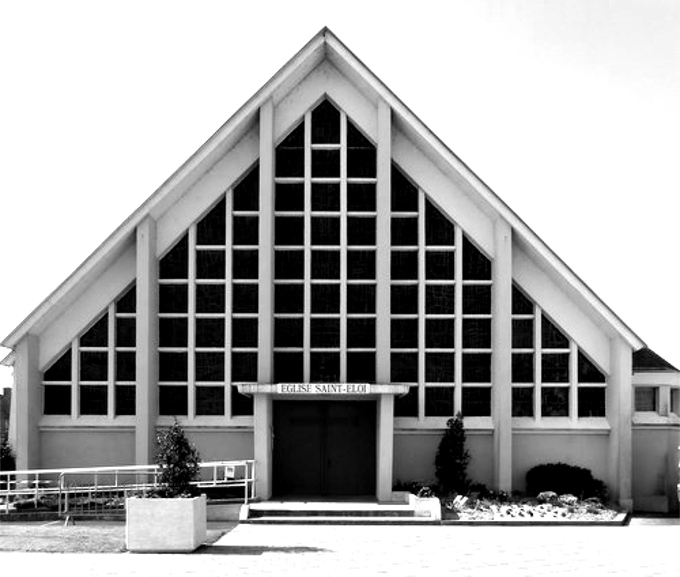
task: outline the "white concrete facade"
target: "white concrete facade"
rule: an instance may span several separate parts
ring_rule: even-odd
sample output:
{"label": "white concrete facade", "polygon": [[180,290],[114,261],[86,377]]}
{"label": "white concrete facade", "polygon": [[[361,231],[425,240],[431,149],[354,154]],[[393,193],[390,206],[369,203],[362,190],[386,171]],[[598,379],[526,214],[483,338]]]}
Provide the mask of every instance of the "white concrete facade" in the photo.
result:
{"label": "white concrete facade", "polygon": [[[258,496],[268,499],[274,491],[274,403],[297,400],[369,400],[375,403],[375,497],[389,501],[394,483],[432,478],[435,448],[447,420],[478,395],[490,394],[488,414],[466,416],[473,480],[504,490],[522,489],[525,472],[537,463],[563,461],[591,468],[623,506],[634,507],[635,447],[655,443],[634,431],[632,354],[644,343],[583,283],[327,29],[316,36],[2,344],[15,350],[15,446],[18,468],[105,465],[133,459],[138,465],[153,461],[155,430],[172,422],[159,403],[160,388],[174,386],[162,377],[158,354],[186,354],[186,408],[179,418],[207,459],[255,458]],[[368,284],[375,287],[375,312],[364,316],[375,323],[375,377],[368,395],[281,393],[275,379],[275,254],[276,185],[287,182],[276,174],[276,148],[302,120],[305,124],[304,210],[299,211],[305,225],[305,304],[302,384],[310,382],[310,305],[312,244],[310,240],[311,156],[315,150],[340,150],[339,224],[340,359],[352,352],[344,341],[352,315],[347,309],[348,222],[347,122],[351,122],[376,149],[376,176],[364,180],[375,186],[376,207],[360,217],[375,220],[375,274]],[[229,322],[254,316],[232,310],[234,252],[243,249],[229,234],[219,248],[202,246],[197,225],[222,200],[227,218],[256,218],[257,240],[242,250],[257,251],[257,321],[257,346],[239,348],[227,327],[223,343],[213,350],[197,343],[197,319]],[[197,272],[199,253],[224,253],[224,309],[217,315],[196,310],[198,287],[217,286],[216,281],[204,282]],[[418,358],[418,378],[410,383],[395,382],[391,358],[403,351],[391,344],[391,323],[412,320],[418,328],[418,343],[407,350]],[[448,284],[456,295],[453,313],[426,313],[426,288],[447,285],[445,281],[429,281],[427,259],[433,253],[450,256],[455,273]],[[442,350],[426,342],[427,321],[451,321],[454,346],[441,349],[451,356],[454,376],[444,386],[430,380],[424,366]],[[339,145],[310,146],[311,114],[327,98],[343,119]],[[205,411],[198,394],[215,394],[218,387],[201,381],[199,355],[223,354],[220,412]],[[417,189],[418,209],[395,215],[390,205],[395,165]],[[437,210],[456,230],[450,247],[429,247],[425,240],[429,210]],[[234,191],[257,164],[259,203],[255,210],[234,207]],[[188,246],[186,278],[168,279],[159,272],[160,263],[182,241]],[[390,276],[393,252],[417,253],[419,272],[413,281],[397,282]],[[418,242],[404,251],[390,242],[393,219],[418,220]],[[417,313],[391,313],[391,288],[403,285],[418,289]],[[257,354],[256,381],[233,379],[230,352]],[[163,312],[159,286],[186,287],[186,311]],[[161,319],[187,323],[187,344],[164,343],[158,327]],[[489,279],[465,278],[465,250],[491,263]],[[466,382],[464,364],[490,355],[490,378]],[[606,397],[606,411],[596,416],[584,416],[580,403],[596,388]],[[84,379],[81,361],[108,354],[106,377]],[[93,345],[82,339],[106,310],[109,338]],[[490,323],[490,345],[467,344],[466,327]],[[70,410],[46,414],[47,394],[62,394],[70,386]],[[467,294],[489,291],[490,311],[466,311]],[[70,350],[70,377],[51,381],[45,374]],[[428,403],[439,394],[450,395],[451,415],[428,414]],[[84,411],[81,394],[95,397],[105,390],[107,411]],[[123,369],[113,361],[126,354],[134,356],[134,380],[116,380]],[[134,414],[118,414],[115,409],[127,387],[134,387]],[[416,390],[418,408],[411,414],[395,413],[410,387]],[[514,322],[533,327],[532,344],[515,345]],[[513,361],[531,357],[531,380],[513,378]],[[663,424],[669,432],[659,459],[668,467],[668,449],[680,425],[672,420]],[[524,414],[514,409],[514,390],[521,388],[531,400]],[[605,379],[580,381],[582,357]],[[663,387],[661,406],[673,414],[674,382]],[[134,322],[135,339],[120,347],[116,331]],[[137,298],[134,315],[118,304],[132,285]],[[552,363],[567,363],[562,380],[544,380]],[[519,288],[531,309],[515,313],[512,296]],[[552,395],[565,404],[554,415],[545,409]],[[567,344],[545,344],[552,326]],[[341,361],[338,383],[347,383],[347,361]],[[252,399],[252,410],[236,410],[244,395]],[[638,482],[637,494],[644,501],[646,492]]]}

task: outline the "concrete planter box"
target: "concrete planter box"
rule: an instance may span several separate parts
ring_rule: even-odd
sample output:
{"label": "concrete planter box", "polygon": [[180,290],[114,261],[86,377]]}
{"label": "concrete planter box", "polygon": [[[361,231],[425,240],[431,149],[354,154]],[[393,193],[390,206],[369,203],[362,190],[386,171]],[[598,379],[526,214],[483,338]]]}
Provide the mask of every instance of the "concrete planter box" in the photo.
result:
{"label": "concrete planter box", "polygon": [[410,495],[409,502],[414,508],[414,516],[419,517],[428,518],[433,521],[441,521],[441,504],[439,499],[435,497],[424,498]]}
{"label": "concrete planter box", "polygon": [[205,542],[207,534],[207,518],[206,495],[200,497],[167,499],[161,498],[128,498],[126,502],[126,548],[132,552],[191,552]]}

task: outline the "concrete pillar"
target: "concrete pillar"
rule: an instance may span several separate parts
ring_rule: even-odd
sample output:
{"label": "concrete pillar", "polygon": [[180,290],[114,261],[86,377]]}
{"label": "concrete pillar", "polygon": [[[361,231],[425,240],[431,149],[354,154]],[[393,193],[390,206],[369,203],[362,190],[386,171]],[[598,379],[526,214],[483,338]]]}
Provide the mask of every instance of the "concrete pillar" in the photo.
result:
{"label": "concrete pillar", "polygon": [[39,355],[39,342],[36,336],[28,333],[18,344],[16,348],[16,358],[14,368],[14,396],[12,400],[16,425],[16,444],[13,448],[15,452],[17,470],[40,468],[40,436],[38,424],[42,413],[42,399],[41,376],[38,363]]}
{"label": "concrete pillar", "polygon": [[[273,379],[273,245],[274,213],[274,145],[273,140],[274,108],[271,98],[261,106],[259,124],[259,190],[260,194],[259,261],[259,288],[258,373],[258,383],[271,383]],[[256,394],[254,402],[254,453],[257,496],[264,500],[270,498],[272,489],[272,403],[271,396],[267,394]]]}
{"label": "concrete pillar", "polygon": [[607,391],[607,415],[611,429],[610,428],[608,459],[608,484],[612,501],[618,501],[620,506],[631,510],[633,506],[632,489],[632,399],[633,395],[632,380],[632,349],[620,338],[613,338],[610,342],[610,364],[611,368]]}
{"label": "concrete pillar", "polygon": [[381,394],[377,404],[377,432],[376,455],[376,494],[378,501],[383,502],[391,501],[392,497],[393,466],[394,420],[394,396],[391,394]]}
{"label": "concrete pillar", "polygon": [[494,233],[495,243],[495,256],[493,269],[492,308],[493,315],[492,326],[492,415],[494,426],[494,485],[497,489],[510,492],[512,488],[512,419],[511,415],[512,393],[511,368],[512,323],[511,318],[512,294],[512,229],[506,221],[500,218],[495,221]]}
{"label": "concrete pillar", "polygon": [[155,431],[158,412],[158,333],[157,325],[158,311],[158,261],[156,253],[156,224],[152,217],[148,217],[137,226],[136,247],[136,299],[137,303],[136,324],[136,409],[135,432],[135,464],[142,465],[153,463],[155,452]]}

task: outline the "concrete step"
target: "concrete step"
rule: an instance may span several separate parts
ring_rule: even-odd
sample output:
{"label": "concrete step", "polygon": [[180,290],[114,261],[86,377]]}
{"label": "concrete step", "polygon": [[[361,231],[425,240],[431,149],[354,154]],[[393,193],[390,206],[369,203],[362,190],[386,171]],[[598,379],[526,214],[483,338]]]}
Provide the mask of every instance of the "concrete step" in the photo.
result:
{"label": "concrete step", "polygon": [[261,516],[263,517],[249,518],[241,521],[241,523],[250,524],[274,524],[285,525],[306,524],[329,525],[433,525],[431,524],[440,525],[441,521],[432,519],[427,517],[411,517],[397,516],[399,517],[379,516]]}

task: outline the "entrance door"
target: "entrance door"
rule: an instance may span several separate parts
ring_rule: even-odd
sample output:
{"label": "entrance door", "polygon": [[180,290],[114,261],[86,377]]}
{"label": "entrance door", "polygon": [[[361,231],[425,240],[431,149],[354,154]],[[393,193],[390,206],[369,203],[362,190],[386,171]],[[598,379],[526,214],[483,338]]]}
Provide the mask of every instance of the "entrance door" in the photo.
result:
{"label": "entrance door", "polygon": [[376,422],[376,404],[370,401],[278,401],[274,403],[274,431],[273,491],[276,495],[335,496],[375,495],[376,456],[375,452]]}

